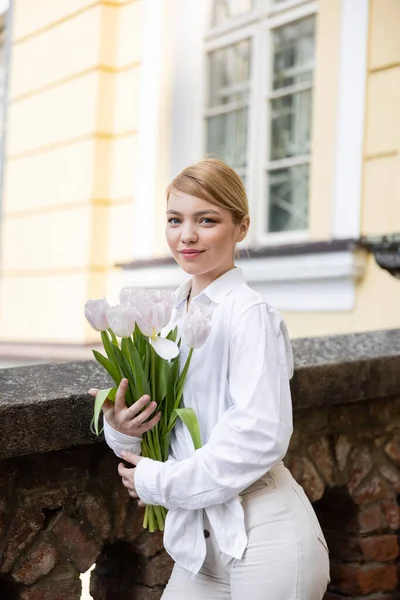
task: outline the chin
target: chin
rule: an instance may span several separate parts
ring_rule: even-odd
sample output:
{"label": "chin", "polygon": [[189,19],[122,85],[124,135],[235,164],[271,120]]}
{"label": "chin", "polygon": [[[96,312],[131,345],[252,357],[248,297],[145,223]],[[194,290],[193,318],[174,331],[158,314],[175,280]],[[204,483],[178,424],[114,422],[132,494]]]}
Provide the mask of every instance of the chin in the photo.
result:
{"label": "chin", "polygon": [[202,273],[202,269],[196,268],[196,265],[187,264],[183,265],[179,263],[179,265],[182,269],[184,271],[188,274],[191,275],[199,275]]}
{"label": "chin", "polygon": [[190,275],[200,275],[204,272],[208,270],[199,264],[192,263],[178,260],[175,258],[176,261],[182,270],[186,273]]}

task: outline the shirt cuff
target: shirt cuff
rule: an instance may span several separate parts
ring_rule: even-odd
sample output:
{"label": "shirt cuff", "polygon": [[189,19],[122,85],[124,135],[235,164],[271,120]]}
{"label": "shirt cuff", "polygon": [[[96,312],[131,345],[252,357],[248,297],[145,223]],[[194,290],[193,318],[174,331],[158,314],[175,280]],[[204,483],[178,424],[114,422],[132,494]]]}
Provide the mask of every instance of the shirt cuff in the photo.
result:
{"label": "shirt cuff", "polygon": [[142,459],[135,468],[134,483],[136,491],[140,499],[147,505],[162,505],[162,500],[160,496],[158,487],[159,477],[161,472],[166,463],[146,458],[142,458]]}
{"label": "shirt cuff", "polygon": [[141,438],[126,435],[116,430],[110,425],[105,416],[103,420],[104,426],[104,436],[107,444],[120,459],[121,457],[121,452],[127,451],[139,455],[141,451]]}

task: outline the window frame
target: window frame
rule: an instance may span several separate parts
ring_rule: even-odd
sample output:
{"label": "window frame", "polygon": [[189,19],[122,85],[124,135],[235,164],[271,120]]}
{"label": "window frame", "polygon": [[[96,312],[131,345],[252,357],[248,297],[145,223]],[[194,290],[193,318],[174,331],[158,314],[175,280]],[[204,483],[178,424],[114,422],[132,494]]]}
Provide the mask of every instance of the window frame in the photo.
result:
{"label": "window frame", "polygon": [[[270,161],[270,130],[271,122],[270,99],[275,96],[275,92],[270,92],[273,72],[272,57],[272,33],[274,29],[304,18],[318,14],[318,0],[284,0],[276,4],[271,0],[256,0],[254,10],[250,13],[233,18],[222,25],[209,27],[204,38],[204,44],[206,57],[205,98],[209,99],[210,83],[208,64],[208,53],[235,43],[241,40],[251,38],[251,67],[249,87],[248,155],[247,178],[246,184],[252,221],[252,226],[247,237],[247,244],[253,247],[304,241],[309,240],[309,229],[277,232],[268,232],[268,214],[269,208],[268,185],[268,171],[271,162],[277,167],[308,163],[312,168],[312,154],[287,158],[277,161]],[[205,145],[207,138],[206,128],[209,110],[204,105],[203,116],[203,138]],[[212,10],[212,0],[209,0],[207,24],[211,24]],[[268,57],[268,68],[265,68],[264,57]],[[315,84],[307,84],[307,88],[312,90]],[[260,135],[258,131],[264,131],[266,135]]]}

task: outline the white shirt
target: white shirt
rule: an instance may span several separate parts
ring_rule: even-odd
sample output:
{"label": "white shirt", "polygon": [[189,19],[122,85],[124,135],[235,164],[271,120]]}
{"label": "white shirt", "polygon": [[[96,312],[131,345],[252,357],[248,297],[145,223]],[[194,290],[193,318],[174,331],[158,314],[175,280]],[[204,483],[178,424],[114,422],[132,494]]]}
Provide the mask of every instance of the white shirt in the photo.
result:
{"label": "white shirt", "polygon": [[[195,574],[200,570],[206,556],[206,547],[203,529],[203,508],[207,514],[222,552],[235,558],[241,558],[247,543],[243,511],[238,494],[265,474],[283,458],[286,453],[292,432],[292,411],[289,381],[293,371],[293,357],[286,327],[279,313],[267,304],[261,296],[247,285],[239,268],[234,268],[217,279],[196,297],[192,299],[192,303],[206,303],[213,307],[212,330],[203,347],[194,351],[184,388],[184,406],[194,408],[198,417],[203,446],[195,452],[188,430],[178,418],[171,440],[170,459],[164,463],[144,458],[135,469],[135,485],[138,495],[146,504],[161,505],[168,509],[164,535],[164,546],[175,562]],[[105,436],[108,444],[118,456],[122,450],[140,451],[140,440],[118,433],[105,422]],[[186,313],[186,301],[191,285],[190,280],[177,290],[177,300],[169,329],[180,323]],[[181,369],[185,362],[189,348],[181,345]]]}

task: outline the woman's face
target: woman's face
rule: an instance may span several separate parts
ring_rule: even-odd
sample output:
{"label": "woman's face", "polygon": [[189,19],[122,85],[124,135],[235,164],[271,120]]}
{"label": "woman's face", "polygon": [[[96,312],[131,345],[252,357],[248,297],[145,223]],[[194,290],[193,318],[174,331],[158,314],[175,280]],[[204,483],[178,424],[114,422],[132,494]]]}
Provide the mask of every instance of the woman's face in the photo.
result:
{"label": "woman's face", "polygon": [[167,209],[166,239],[172,254],[179,265],[188,273],[195,276],[208,275],[216,278],[234,266],[234,254],[236,243],[244,239],[248,228],[248,217],[245,218],[243,224],[237,225],[233,222],[232,215],[229,211],[214,205],[206,201],[182,192],[173,190],[170,194]]}

